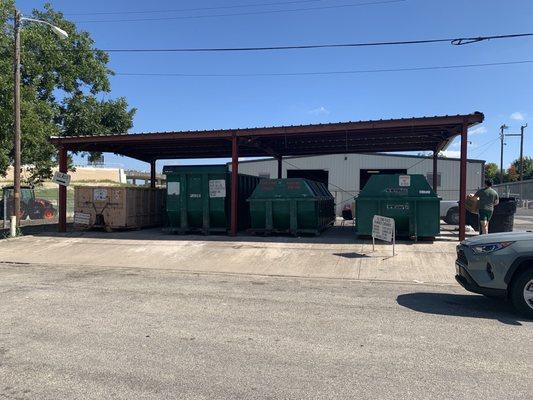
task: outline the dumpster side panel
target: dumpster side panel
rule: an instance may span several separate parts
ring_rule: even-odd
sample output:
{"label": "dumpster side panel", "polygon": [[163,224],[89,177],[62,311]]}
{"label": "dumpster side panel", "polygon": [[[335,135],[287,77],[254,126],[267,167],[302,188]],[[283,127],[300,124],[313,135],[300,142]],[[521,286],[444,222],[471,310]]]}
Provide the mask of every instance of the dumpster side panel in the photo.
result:
{"label": "dumpster side panel", "polygon": [[[358,234],[364,236],[368,236],[372,235],[372,219],[374,215],[380,215],[380,200],[371,198],[364,198],[358,197],[356,200],[356,225]],[[372,214],[372,218],[368,217]]]}
{"label": "dumpster side panel", "polygon": [[[210,232],[226,232],[230,225],[231,185],[231,177],[226,165],[213,165],[209,166],[175,166],[164,167],[163,171],[167,176],[168,188],[167,214],[169,230],[183,233],[188,232],[200,231],[206,234]],[[250,225],[249,205],[246,200],[259,182],[259,178],[240,174],[239,177],[238,214],[239,229],[247,229]],[[174,176],[179,176],[179,195],[172,194],[178,187],[170,182],[175,180]]]}
{"label": "dumpster side panel", "polygon": [[256,200],[258,201],[249,202],[249,207],[251,220],[250,221],[250,228],[253,230],[262,230],[266,229],[267,225],[267,217],[266,212],[267,206],[267,202],[271,209],[271,202],[267,201],[262,201]]}
{"label": "dumpster side panel", "polygon": [[181,180],[181,175],[172,173],[167,175],[167,195],[166,204],[167,224],[170,230],[174,230],[178,229],[181,224],[181,208],[182,200],[181,191],[182,187]]}
{"label": "dumpster side panel", "polygon": [[323,188],[323,184],[299,178],[290,179],[276,179],[262,180],[254,191],[249,200],[251,217],[251,227],[253,231],[266,232],[290,233],[295,235],[299,233],[312,234],[317,234],[334,223],[335,218],[333,197],[327,190]]}
{"label": "dumpster side panel", "polygon": [[396,232],[397,236],[412,237],[434,237],[440,233],[440,201],[423,175],[376,175],[370,179],[356,200],[356,222],[359,235],[372,235],[372,221],[375,214],[395,219]]}
{"label": "dumpster side panel", "polygon": [[[204,182],[203,184],[206,189],[206,194],[203,206],[208,208],[208,212],[204,215],[203,227],[208,231],[215,232],[224,232],[228,229],[229,223],[229,206],[230,192],[229,194],[230,183],[229,174],[225,172],[221,173],[211,173],[203,176]],[[206,221],[206,215],[208,219]]]}
{"label": "dumpster side panel", "polygon": [[417,214],[417,221],[418,229],[417,236],[424,237],[433,237],[437,236],[440,232],[440,208],[438,200],[430,201],[418,201],[416,210]]}

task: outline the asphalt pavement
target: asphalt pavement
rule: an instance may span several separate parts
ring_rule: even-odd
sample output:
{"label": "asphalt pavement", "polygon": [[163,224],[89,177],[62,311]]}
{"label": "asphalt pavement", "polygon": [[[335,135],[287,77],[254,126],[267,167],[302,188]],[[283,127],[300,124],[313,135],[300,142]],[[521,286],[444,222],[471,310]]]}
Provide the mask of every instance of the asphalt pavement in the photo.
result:
{"label": "asphalt pavement", "polygon": [[325,279],[286,278],[223,274],[197,274],[155,269],[111,268],[18,264],[0,264],[0,399],[445,399],[530,399],[533,392],[533,323],[515,315],[508,304],[467,293],[457,286]]}

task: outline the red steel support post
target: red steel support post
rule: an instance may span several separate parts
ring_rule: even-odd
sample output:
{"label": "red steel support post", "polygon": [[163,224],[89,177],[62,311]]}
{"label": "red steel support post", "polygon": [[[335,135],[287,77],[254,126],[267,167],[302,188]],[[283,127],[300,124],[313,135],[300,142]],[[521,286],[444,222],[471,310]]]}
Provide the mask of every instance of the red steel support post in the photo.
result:
{"label": "red steel support post", "polygon": [[237,136],[234,135],[232,138],[232,160],[231,183],[231,227],[230,232],[233,236],[237,235],[238,225],[237,216],[238,210],[237,208],[238,202],[238,145]]}
{"label": "red steel support post", "polygon": [[[58,219],[58,232],[66,232],[67,228],[67,187],[62,185],[58,185],[59,194],[58,199],[59,212]],[[65,147],[61,146],[58,150],[59,172],[66,173],[68,168],[67,163],[67,151]]]}
{"label": "red steel support post", "polygon": [[156,160],[154,160],[150,162],[150,187],[152,188],[156,188]]}
{"label": "red steel support post", "polygon": [[278,156],[277,159],[277,177],[278,179],[282,179],[282,156]]}
{"label": "red steel support post", "polygon": [[465,239],[466,235],[466,207],[465,209],[467,178],[467,155],[468,133],[468,125],[465,123],[462,128],[461,137],[461,144],[460,167],[460,183],[459,206],[459,240],[461,241]]}
{"label": "red steel support post", "polygon": [[435,151],[433,154],[433,189],[436,194],[438,190],[438,152]]}

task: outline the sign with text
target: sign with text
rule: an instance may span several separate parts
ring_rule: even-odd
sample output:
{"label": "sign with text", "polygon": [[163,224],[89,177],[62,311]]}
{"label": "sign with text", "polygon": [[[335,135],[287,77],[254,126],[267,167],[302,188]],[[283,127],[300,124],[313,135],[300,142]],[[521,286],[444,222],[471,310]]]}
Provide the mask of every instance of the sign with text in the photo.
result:
{"label": "sign with text", "polygon": [[410,187],[411,185],[411,176],[409,175],[400,175],[399,178],[399,186],[402,187]]}
{"label": "sign with text", "polygon": [[90,223],[90,219],[91,215],[87,213],[76,212],[75,214],[74,212],[74,224],[79,225],[84,225],[88,226]]}
{"label": "sign with text", "polygon": [[226,197],[226,182],[223,178],[219,180],[209,180],[209,197],[212,198],[222,198]]}
{"label": "sign with text", "polygon": [[395,219],[382,216],[376,215],[373,217],[372,232],[373,246],[373,250],[375,250],[375,239],[385,241],[393,244],[393,257],[395,254]]}
{"label": "sign with text", "polygon": [[395,224],[394,219],[386,217],[375,215],[373,218],[373,223],[372,236],[377,239],[389,242],[392,242],[394,234]]}
{"label": "sign with text", "polygon": [[64,186],[69,186],[71,178],[71,176],[69,174],[63,173],[56,171],[54,173],[52,181],[57,184]]}
{"label": "sign with text", "polygon": [[180,194],[180,182],[168,182],[167,185],[167,189],[168,195],[174,195],[179,196]]}

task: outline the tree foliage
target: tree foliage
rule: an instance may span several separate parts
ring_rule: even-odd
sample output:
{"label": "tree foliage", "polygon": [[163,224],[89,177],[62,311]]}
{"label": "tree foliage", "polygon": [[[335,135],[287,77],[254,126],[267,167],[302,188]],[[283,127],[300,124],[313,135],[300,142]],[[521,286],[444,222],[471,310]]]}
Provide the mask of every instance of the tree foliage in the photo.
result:
{"label": "tree foliage", "polygon": [[499,183],[500,176],[499,175],[499,168],[497,164],[490,162],[492,163],[489,163],[485,164],[485,178],[491,180],[495,183]]}
{"label": "tree foliage", "polygon": [[[33,166],[31,181],[38,181],[51,176],[51,168],[56,162],[55,148],[48,143],[48,137],[56,135],[84,135],[125,132],[132,127],[135,109],[129,109],[126,99],[100,100],[101,95],[111,91],[109,79],[112,72],[108,67],[109,57],[104,51],[94,49],[94,42],[89,33],[77,29],[75,24],[65,19],[62,13],[56,11],[47,3],[42,11],[34,10],[29,17],[47,21],[67,31],[69,38],[61,40],[45,25],[33,23],[25,23],[21,32],[21,117],[22,139],[22,163]],[[4,173],[13,160],[13,132],[13,35],[12,18],[14,10],[14,0],[1,0],[0,9],[0,175]]]}
{"label": "tree foliage", "polygon": [[[533,157],[525,156],[524,157],[523,163],[524,165],[524,180],[527,179],[533,179]],[[519,174],[520,170],[520,160],[519,158],[514,161],[513,160],[512,166],[514,167],[518,174]]]}
{"label": "tree foliage", "polygon": [[[520,176],[520,167],[521,163],[519,158],[518,158],[512,162],[510,166],[506,171],[504,168],[504,174],[503,178],[504,182],[515,182],[519,180]],[[495,184],[500,183],[500,169],[496,163],[491,162],[485,165],[485,177],[492,180]],[[525,156],[524,159],[524,173],[523,180],[533,179],[533,157]]]}

